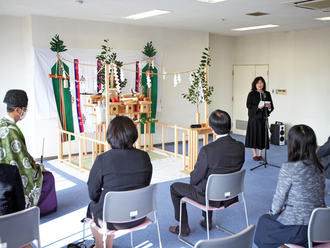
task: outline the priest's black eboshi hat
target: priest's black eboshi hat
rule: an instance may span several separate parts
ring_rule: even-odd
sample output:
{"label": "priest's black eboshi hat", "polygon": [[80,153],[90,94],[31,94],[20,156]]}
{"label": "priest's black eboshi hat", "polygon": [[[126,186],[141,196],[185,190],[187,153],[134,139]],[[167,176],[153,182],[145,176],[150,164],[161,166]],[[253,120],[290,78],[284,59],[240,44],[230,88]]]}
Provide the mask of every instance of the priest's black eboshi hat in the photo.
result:
{"label": "priest's black eboshi hat", "polygon": [[28,98],[26,93],[24,90],[14,89],[7,91],[7,92],[4,98],[3,102],[9,105],[11,105],[15,107],[21,107],[19,108],[26,107],[28,102]]}

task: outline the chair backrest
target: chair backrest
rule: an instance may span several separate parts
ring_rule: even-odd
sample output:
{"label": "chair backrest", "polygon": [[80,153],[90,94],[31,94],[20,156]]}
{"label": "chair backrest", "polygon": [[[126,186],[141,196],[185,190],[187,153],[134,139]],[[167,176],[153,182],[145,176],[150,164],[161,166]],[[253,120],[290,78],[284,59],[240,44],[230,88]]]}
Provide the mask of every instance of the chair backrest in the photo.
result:
{"label": "chair backrest", "polygon": [[24,245],[34,240],[38,240],[38,247],[41,248],[40,241],[39,225],[40,215],[40,211],[38,207],[33,207],[17,212],[1,216],[0,217],[0,247],[16,248]]}
{"label": "chair backrest", "polygon": [[206,200],[216,200],[218,201],[223,200],[227,200],[236,196],[242,192],[244,192],[244,185],[245,169],[232,173],[226,174],[214,174],[210,175],[207,182],[205,196],[206,196]]}
{"label": "chair backrest", "polygon": [[139,219],[147,215],[152,212],[157,210],[156,205],[156,196],[157,186],[158,185],[154,184],[140,189],[127,191],[118,191],[114,192],[112,191],[108,192],[105,196],[103,208],[103,220],[106,222],[113,222],[118,223],[131,221]]}
{"label": "chair backrest", "polygon": [[252,248],[253,242],[253,237],[255,229],[255,225],[253,224],[248,227],[241,232],[232,236],[227,237],[223,238],[214,239],[206,240],[202,240],[198,241],[194,247],[195,248],[222,248],[220,247],[226,248],[231,247],[248,248]]}
{"label": "chair backrest", "polygon": [[311,243],[313,241],[325,242],[330,241],[330,208],[318,208],[314,209],[311,215],[308,227],[308,241]]}

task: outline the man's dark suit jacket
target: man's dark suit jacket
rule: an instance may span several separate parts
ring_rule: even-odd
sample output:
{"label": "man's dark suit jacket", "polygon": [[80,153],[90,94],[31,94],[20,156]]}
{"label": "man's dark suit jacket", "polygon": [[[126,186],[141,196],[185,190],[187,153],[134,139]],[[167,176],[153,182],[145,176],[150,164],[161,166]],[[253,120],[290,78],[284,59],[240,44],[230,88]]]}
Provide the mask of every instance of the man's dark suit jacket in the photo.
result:
{"label": "man's dark suit jacket", "polygon": [[125,150],[121,149],[111,149],[97,157],[90,172],[89,178],[87,184],[88,186],[89,196],[92,201],[90,205],[90,210],[94,216],[94,221],[97,223],[96,219],[102,219],[104,198],[106,193],[110,191],[124,191],[137,189],[145,187],[150,184],[152,173],[152,166],[149,155],[146,152],[136,149]]}
{"label": "man's dark suit jacket", "polygon": [[[215,141],[201,148],[197,161],[193,170],[190,175],[190,183],[197,191],[199,196],[198,202],[204,202],[205,196],[205,190],[208,177],[212,174],[226,174],[235,172],[241,170],[242,167],[245,160],[245,148],[243,143],[235,140],[230,135],[223,137],[219,138]],[[234,198],[223,202],[224,206],[226,207],[238,201],[238,197]],[[220,207],[220,202],[213,202],[209,205],[216,207]]]}
{"label": "man's dark suit jacket", "polygon": [[325,178],[330,179],[330,136],[327,141],[324,145],[320,147],[317,153],[317,155],[320,159],[322,164],[324,167],[325,174]]}

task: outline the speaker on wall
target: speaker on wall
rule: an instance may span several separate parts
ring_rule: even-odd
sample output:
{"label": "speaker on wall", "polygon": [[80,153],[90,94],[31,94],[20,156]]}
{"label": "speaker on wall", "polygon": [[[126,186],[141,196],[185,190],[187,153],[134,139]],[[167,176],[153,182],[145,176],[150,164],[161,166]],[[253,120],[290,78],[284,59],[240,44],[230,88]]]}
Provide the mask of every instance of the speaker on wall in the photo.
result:
{"label": "speaker on wall", "polygon": [[285,125],[281,122],[276,122],[275,124],[271,124],[270,130],[271,134],[271,144],[278,145],[285,145]]}

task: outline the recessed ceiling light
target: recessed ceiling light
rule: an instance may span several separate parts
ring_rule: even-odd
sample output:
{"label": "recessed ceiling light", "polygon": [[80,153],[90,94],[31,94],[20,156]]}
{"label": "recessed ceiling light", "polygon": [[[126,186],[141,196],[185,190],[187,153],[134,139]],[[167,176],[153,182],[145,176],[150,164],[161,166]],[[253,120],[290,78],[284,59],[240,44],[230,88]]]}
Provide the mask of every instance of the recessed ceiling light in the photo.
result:
{"label": "recessed ceiling light", "polygon": [[315,18],[316,20],[325,21],[329,21],[330,19],[330,17],[323,17],[321,18]]}
{"label": "recessed ceiling light", "polygon": [[75,0],[76,3],[81,4],[84,2],[81,0]]}
{"label": "recessed ceiling light", "polygon": [[275,27],[279,27],[281,25],[277,25],[269,24],[268,25],[254,26],[241,28],[233,29],[231,30],[236,31],[245,31],[258,29],[271,28]]}
{"label": "recessed ceiling light", "polygon": [[227,0],[197,0],[197,1],[209,3],[215,3],[225,1]]}
{"label": "recessed ceiling light", "polygon": [[122,18],[131,19],[140,19],[154,16],[170,13],[173,11],[157,10],[153,10],[151,11],[145,12],[124,17]]}
{"label": "recessed ceiling light", "polygon": [[225,19],[219,19],[219,22],[221,22],[225,21]]}

